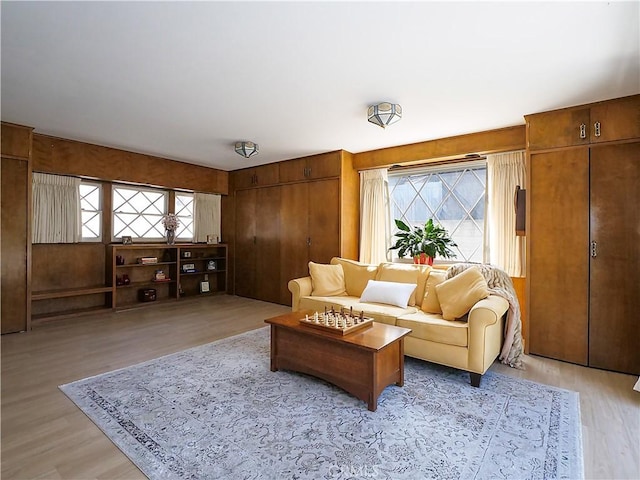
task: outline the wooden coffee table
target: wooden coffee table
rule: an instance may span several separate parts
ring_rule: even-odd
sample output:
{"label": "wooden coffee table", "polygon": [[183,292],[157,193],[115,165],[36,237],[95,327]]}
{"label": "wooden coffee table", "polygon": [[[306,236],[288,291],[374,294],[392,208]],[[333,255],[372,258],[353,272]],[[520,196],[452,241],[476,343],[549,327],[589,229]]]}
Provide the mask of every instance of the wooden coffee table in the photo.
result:
{"label": "wooden coffee table", "polygon": [[377,407],[377,400],[382,391],[390,384],[404,385],[404,336],[410,333],[410,329],[374,322],[370,327],[345,335],[316,329],[300,323],[300,319],[305,318],[305,314],[313,315],[311,311],[298,311],[264,320],[271,325],[271,371],[276,371],[280,369],[300,372],[323,379],[341,388],[367,403],[369,411],[375,411]]}

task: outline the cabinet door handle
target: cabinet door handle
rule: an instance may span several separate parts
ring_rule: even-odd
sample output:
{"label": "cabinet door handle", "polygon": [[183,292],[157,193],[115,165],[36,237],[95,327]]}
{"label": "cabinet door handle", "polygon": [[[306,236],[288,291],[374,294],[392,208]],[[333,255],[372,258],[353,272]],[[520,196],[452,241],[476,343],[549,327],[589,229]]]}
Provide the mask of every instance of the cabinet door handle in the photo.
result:
{"label": "cabinet door handle", "polygon": [[595,122],[594,125],[594,133],[595,137],[600,137],[601,135],[601,126],[600,122]]}
{"label": "cabinet door handle", "polygon": [[597,256],[597,243],[596,241],[592,241],[590,247],[590,253],[592,258],[596,258]]}
{"label": "cabinet door handle", "polygon": [[311,246],[311,239],[309,236],[307,239],[307,246]]}
{"label": "cabinet door handle", "polygon": [[586,124],[582,123],[580,126],[580,134],[579,138],[581,139],[585,139],[586,137]]}
{"label": "cabinet door handle", "polygon": [[257,244],[257,236],[255,236],[254,235],[253,240],[254,245]]}

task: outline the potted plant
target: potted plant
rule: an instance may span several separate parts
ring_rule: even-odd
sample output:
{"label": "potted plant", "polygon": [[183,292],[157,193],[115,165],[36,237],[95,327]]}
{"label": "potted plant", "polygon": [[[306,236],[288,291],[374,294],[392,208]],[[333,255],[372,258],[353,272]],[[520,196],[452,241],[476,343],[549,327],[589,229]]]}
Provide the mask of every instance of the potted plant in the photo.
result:
{"label": "potted plant", "polygon": [[423,227],[421,226],[411,227],[399,219],[395,219],[396,226],[400,232],[395,235],[397,238],[396,242],[389,250],[398,250],[399,257],[402,258],[408,254],[412,256],[415,263],[419,263],[432,265],[434,260],[438,255],[445,258],[453,258],[456,256],[451,247],[458,246],[449,236],[446,230],[440,225],[434,224],[432,219],[428,220]]}

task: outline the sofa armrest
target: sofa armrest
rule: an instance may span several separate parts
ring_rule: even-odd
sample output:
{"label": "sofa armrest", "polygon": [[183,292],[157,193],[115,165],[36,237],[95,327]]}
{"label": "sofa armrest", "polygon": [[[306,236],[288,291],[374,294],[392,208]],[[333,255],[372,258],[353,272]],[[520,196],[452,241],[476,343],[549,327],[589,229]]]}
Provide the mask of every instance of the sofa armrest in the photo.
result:
{"label": "sofa armrest", "polygon": [[307,296],[311,295],[312,289],[311,276],[294,279],[288,282],[288,288],[292,295],[292,311],[296,311],[299,310],[299,304],[301,296]]}
{"label": "sofa armrest", "polygon": [[493,362],[500,352],[503,338],[504,323],[502,319],[509,307],[507,300],[497,295],[492,295],[476,303],[469,312],[468,319],[469,371],[483,374]]}

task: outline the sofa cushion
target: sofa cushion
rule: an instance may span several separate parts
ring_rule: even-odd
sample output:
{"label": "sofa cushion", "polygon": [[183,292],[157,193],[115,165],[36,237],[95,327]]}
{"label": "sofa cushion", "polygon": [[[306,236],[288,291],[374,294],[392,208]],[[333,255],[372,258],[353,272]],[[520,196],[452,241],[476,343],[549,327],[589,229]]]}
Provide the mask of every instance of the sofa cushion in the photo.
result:
{"label": "sofa cushion", "polygon": [[427,265],[422,265],[391,263],[381,263],[379,266],[376,280],[381,281],[415,284],[417,288],[410,298],[409,305],[413,306],[417,303],[421,303],[422,298],[424,294],[424,287],[431,267]]}
{"label": "sofa cushion", "polygon": [[403,308],[407,308],[410,297],[414,294],[417,284],[396,282],[370,280],[362,294],[360,301],[364,303],[370,302],[387,304],[397,306]]}
{"label": "sofa cushion", "polygon": [[446,280],[446,272],[438,270],[432,269],[429,273],[426,283],[424,294],[424,297],[421,304],[421,309],[426,313],[442,314],[442,310],[437,296],[436,287],[438,285]]}
{"label": "sofa cushion", "polygon": [[479,269],[475,267],[471,267],[459,274],[441,283],[435,287],[443,314],[442,315],[445,320],[454,320],[463,316],[480,300],[489,296],[488,284]]}
{"label": "sofa cushion", "polygon": [[416,313],[403,315],[397,319],[396,324],[398,326],[412,329],[411,336],[417,338],[443,344],[464,347],[468,347],[468,324],[465,322],[444,320],[441,315],[427,313],[420,311]]}
{"label": "sofa cushion", "polygon": [[333,307],[339,311],[341,307],[348,309],[352,306],[359,304],[359,297],[347,296],[301,296],[299,304],[299,310],[310,310],[320,312],[324,312],[325,308],[329,310]]}
{"label": "sofa cushion", "polygon": [[414,313],[417,311],[416,307],[407,306],[406,308],[398,307],[384,304],[364,303],[358,303],[353,305],[354,313],[357,312],[363,311],[366,316],[374,319],[374,321],[391,325],[396,325],[397,319],[400,316]]}
{"label": "sofa cushion", "polygon": [[347,294],[345,286],[344,272],[341,265],[326,265],[309,262],[309,269],[312,285],[312,296],[343,296]]}
{"label": "sofa cushion", "polygon": [[330,309],[333,307],[338,311],[342,306],[346,309],[353,308],[353,312],[357,315],[362,311],[366,317],[372,318],[377,322],[395,325],[398,316],[414,313],[418,310],[414,307],[401,308],[389,305],[365,303],[360,303],[358,297],[349,296],[337,297],[320,297],[304,296],[300,298],[299,309],[323,312],[325,308]]}
{"label": "sofa cushion", "polygon": [[347,294],[350,296],[360,297],[366,286],[369,280],[375,279],[377,274],[378,266],[365,264],[356,261],[335,257],[329,262],[333,265],[341,265],[343,269]]}

